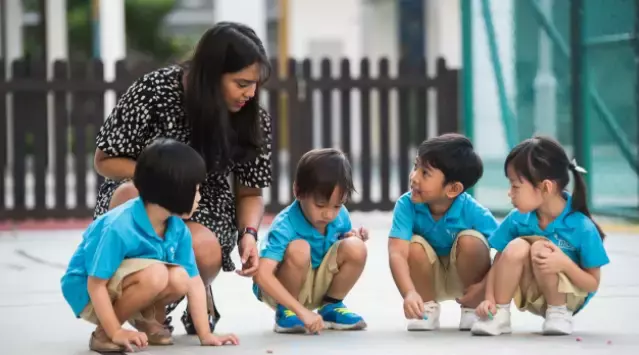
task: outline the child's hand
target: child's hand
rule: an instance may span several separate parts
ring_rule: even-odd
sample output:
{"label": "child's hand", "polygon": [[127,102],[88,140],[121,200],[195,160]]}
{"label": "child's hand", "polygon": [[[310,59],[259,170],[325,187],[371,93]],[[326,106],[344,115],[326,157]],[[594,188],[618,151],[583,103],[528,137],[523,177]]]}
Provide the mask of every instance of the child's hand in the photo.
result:
{"label": "child's hand", "polygon": [[495,315],[497,311],[495,303],[493,300],[484,300],[476,309],[475,313],[482,319],[491,318]]}
{"label": "child's hand", "polygon": [[342,238],[343,239],[351,237],[356,237],[362,239],[363,241],[367,241],[368,239],[368,232],[364,227],[360,227],[360,229],[359,230],[354,228],[350,231],[344,234]]}
{"label": "child's hand", "polygon": [[318,314],[309,310],[305,310],[301,315],[298,315],[300,319],[304,324],[308,332],[312,334],[319,334],[324,328],[324,323],[322,317]]}
{"label": "child's hand", "polygon": [[412,291],[405,295],[403,307],[404,307],[405,318],[409,319],[423,319],[424,315],[424,304],[422,298],[416,291]]}
{"label": "child's hand", "polygon": [[544,252],[533,256],[532,260],[542,273],[547,274],[556,274],[563,271],[568,260],[570,260],[563,252],[561,249],[554,244],[549,242],[545,245],[551,252]]}
{"label": "child's hand", "polygon": [[359,235],[361,239],[365,242],[369,239],[369,234],[367,229],[363,227],[360,227],[359,231]]}
{"label": "child's hand", "polygon": [[217,336],[212,333],[208,333],[200,338],[201,346],[211,346],[234,345],[239,345],[239,340],[236,335],[232,334],[223,335]]}
{"label": "child's hand", "polygon": [[128,330],[122,328],[116,331],[111,340],[112,342],[125,348],[127,352],[133,352],[132,344],[134,345],[139,349],[145,349],[148,345],[148,339],[146,334],[142,332]]}

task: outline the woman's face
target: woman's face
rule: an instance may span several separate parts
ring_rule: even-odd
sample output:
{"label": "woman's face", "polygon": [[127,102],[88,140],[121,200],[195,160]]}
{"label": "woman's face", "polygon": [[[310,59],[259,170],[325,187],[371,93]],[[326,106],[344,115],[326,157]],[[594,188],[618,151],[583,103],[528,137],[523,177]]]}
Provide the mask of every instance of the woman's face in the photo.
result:
{"label": "woman's face", "polygon": [[222,77],[222,91],[225,102],[230,112],[238,112],[246,103],[246,102],[254,97],[260,74],[260,67],[258,63],[255,63],[237,72],[224,74]]}

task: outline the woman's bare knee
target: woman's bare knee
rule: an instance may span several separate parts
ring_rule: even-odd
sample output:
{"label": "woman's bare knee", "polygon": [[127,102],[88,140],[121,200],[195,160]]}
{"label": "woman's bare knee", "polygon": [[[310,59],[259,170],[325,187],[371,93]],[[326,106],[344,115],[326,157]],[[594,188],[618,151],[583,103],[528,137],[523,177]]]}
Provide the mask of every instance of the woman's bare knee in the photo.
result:
{"label": "woman's bare knee", "polygon": [[201,276],[206,285],[210,283],[218,274],[221,268],[222,260],[222,250],[216,234],[201,224],[194,222],[187,223],[192,235],[194,253],[196,258],[196,262]]}
{"label": "woman's bare knee", "polygon": [[138,197],[139,195],[138,191],[132,182],[126,182],[117,187],[113,193],[109,205],[109,209],[112,209],[118,206],[131,199]]}
{"label": "woman's bare knee", "polygon": [[283,263],[288,264],[294,267],[299,268],[306,268],[311,264],[311,259],[310,244],[304,240],[300,239],[293,241],[287,246],[284,257]]}

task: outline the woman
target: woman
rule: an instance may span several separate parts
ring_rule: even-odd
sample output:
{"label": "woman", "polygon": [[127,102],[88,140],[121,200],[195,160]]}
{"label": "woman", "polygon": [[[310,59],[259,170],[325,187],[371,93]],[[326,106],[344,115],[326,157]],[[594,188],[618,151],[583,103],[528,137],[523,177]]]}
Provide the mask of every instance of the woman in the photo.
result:
{"label": "woman", "polygon": [[[252,276],[258,268],[257,232],[264,209],[261,190],[271,184],[271,117],[259,106],[258,87],[268,76],[270,69],[263,45],[253,30],[241,24],[224,22],[217,24],[203,35],[191,59],[184,66],[173,65],[148,73],[136,81],[119,100],[116,106],[99,131],[94,162],[97,172],[106,178],[99,190],[94,218],[136,196],[137,191],[130,181],[134,171],[136,158],[143,148],[159,137],[167,137],[191,144],[205,159],[208,172],[206,181],[200,189],[202,197],[199,208],[187,222],[192,235],[194,250],[199,271],[207,288],[210,327],[212,332],[219,315],[214,305],[210,284],[221,269],[231,271],[236,268],[230,256],[236,241],[243,264],[239,275]],[[190,316],[186,310],[181,319],[188,334],[196,334]],[[164,320],[165,315],[158,315],[156,326],[164,324],[172,330],[170,317]],[[234,172],[236,190],[232,191],[227,176]],[[178,305],[174,304],[167,308],[167,315]]]}

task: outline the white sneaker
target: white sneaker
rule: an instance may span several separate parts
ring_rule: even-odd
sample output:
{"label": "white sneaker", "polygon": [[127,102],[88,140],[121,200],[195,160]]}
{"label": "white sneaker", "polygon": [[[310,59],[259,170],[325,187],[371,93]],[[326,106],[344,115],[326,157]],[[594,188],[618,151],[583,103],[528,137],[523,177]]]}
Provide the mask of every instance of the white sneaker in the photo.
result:
{"label": "white sneaker", "polygon": [[440,316],[440,305],[434,301],[424,302],[424,319],[420,320],[409,320],[407,327],[407,331],[426,331],[435,330],[439,328],[440,324],[439,320]]}
{"label": "white sneaker", "polygon": [[460,320],[459,329],[463,331],[468,331],[471,329],[475,322],[477,322],[478,318],[475,312],[475,309],[471,308],[463,308],[462,306],[461,312],[461,316]]}
{"label": "white sneaker", "polygon": [[495,336],[503,334],[507,334],[512,332],[511,327],[511,319],[510,310],[507,308],[499,308],[494,316],[490,319],[478,319],[473,325],[470,332],[474,335],[486,335]]}
{"label": "white sneaker", "polygon": [[542,329],[544,335],[568,335],[572,333],[573,327],[572,319],[573,317],[572,312],[565,307],[557,307],[549,306],[546,312],[545,319],[543,324]]}

